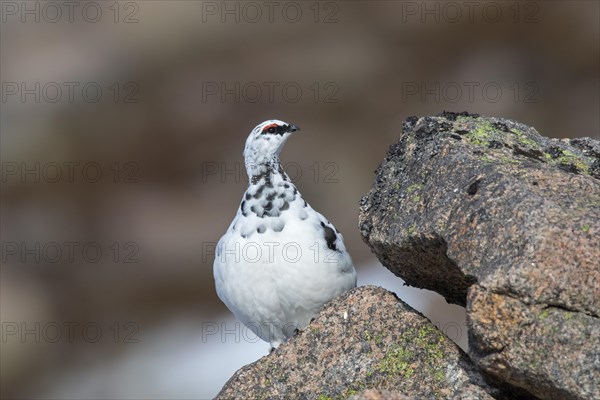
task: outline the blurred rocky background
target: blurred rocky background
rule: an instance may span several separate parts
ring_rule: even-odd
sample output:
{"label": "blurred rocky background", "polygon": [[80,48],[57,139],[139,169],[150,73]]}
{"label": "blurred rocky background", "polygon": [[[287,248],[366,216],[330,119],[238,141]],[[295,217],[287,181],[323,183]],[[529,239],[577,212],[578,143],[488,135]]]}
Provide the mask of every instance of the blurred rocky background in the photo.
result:
{"label": "blurred rocky background", "polygon": [[205,398],[215,396],[232,372],[268,353],[268,346],[237,325],[215,294],[212,276],[212,247],[230,223],[246,183],[241,154],[247,133],[258,123],[272,117],[298,124],[303,130],[288,143],[281,159],[305,197],[340,229],[358,268],[360,284],[384,285],[427,316],[464,349],[466,342],[464,309],[426,291],[403,288],[400,281],[379,265],[357,231],[358,202],[374,182],[373,172],[400,133],[402,120],[411,115],[435,115],[443,110],[468,111],[518,120],[551,137],[599,137],[599,3],[586,1],[521,2],[240,2],[144,1],[104,2],[4,1],[0,3],[1,150],[2,172],[1,189],[1,393],[3,398]]}

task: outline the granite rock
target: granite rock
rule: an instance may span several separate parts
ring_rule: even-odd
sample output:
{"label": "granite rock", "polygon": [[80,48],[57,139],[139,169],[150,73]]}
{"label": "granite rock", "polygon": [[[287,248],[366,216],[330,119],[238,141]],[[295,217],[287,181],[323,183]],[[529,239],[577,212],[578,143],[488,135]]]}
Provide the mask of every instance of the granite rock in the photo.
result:
{"label": "granite rock", "polygon": [[507,397],[500,391],[489,385],[462,350],[443,334],[425,317],[400,300],[392,293],[380,288],[367,286],[354,289],[329,303],[306,329],[268,355],[236,372],[218,395],[216,399],[260,398],[269,399],[337,399],[350,397],[364,390],[375,388],[386,391],[382,398],[392,399],[390,392],[418,398],[441,398],[450,399],[466,390],[487,393],[499,398]]}
{"label": "granite rock", "polygon": [[363,238],[384,265],[409,285],[437,291],[449,302],[467,306],[471,355],[477,365],[495,378],[539,398],[582,399],[600,398],[600,258],[600,142],[589,138],[562,140],[543,137],[535,129],[511,120],[459,113],[444,113],[436,117],[410,118],[404,123],[402,135],[377,171],[374,187],[361,202],[359,226]]}

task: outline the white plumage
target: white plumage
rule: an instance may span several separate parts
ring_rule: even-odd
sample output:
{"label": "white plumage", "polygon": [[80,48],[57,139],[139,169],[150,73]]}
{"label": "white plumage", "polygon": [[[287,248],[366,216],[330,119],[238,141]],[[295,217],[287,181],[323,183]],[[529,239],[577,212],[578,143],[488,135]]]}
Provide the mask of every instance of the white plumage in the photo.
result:
{"label": "white plumage", "polygon": [[249,184],[236,215],[228,229],[218,243],[213,267],[217,294],[235,316],[258,336],[275,347],[289,338],[299,329],[303,329],[328,301],[356,286],[356,273],[350,256],[345,248],[342,236],[328,220],[308,205],[281,167],[279,157],[282,146],[291,134],[299,129],[280,120],[268,120],[255,127],[247,139],[244,154]]}

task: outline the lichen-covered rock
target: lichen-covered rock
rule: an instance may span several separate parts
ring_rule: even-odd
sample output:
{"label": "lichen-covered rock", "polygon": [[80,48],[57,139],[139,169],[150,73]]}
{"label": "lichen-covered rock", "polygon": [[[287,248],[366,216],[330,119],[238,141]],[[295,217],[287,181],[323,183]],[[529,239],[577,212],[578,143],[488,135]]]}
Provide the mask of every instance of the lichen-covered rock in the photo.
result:
{"label": "lichen-covered rock", "polygon": [[[453,396],[452,400],[489,400],[493,398],[483,388],[473,385],[465,385]],[[523,399],[527,398],[528,396],[521,392],[518,398]]]}
{"label": "lichen-covered rock", "polygon": [[391,146],[388,156],[379,168],[374,187],[362,201],[359,225],[363,237],[383,264],[410,285],[437,291],[450,302],[467,306],[470,335],[470,355],[480,367],[497,378],[541,398],[600,398],[600,250],[600,142],[588,138],[561,140],[542,137],[532,128],[513,121],[466,114],[444,113],[437,117],[409,118],[398,143]]}
{"label": "lichen-covered rock", "polygon": [[332,399],[347,398],[365,389],[374,388],[401,393],[418,398],[451,398],[469,387],[503,398],[503,394],[489,386],[464,353],[427,319],[386,290],[368,286],[356,288],[328,304],[305,330],[267,356],[237,371],[218,395],[218,399],[258,398],[279,399]]}
{"label": "lichen-covered rock", "polygon": [[471,355],[483,369],[496,376],[501,377],[511,384],[526,388],[532,393],[541,398],[554,399],[600,399],[599,383],[600,379],[600,325],[598,319],[581,312],[574,312],[551,306],[525,304],[520,300],[507,295],[496,294],[478,285],[474,285],[469,292],[468,315],[470,334]]}
{"label": "lichen-covered rock", "polygon": [[[350,397],[349,400],[418,400],[414,397],[409,397],[401,393],[387,390],[367,389],[359,393]],[[491,400],[494,398],[484,389],[474,385],[466,385],[465,387],[458,390],[452,397],[453,400]]]}
{"label": "lichen-covered rock", "polygon": [[367,389],[359,393],[350,397],[349,400],[415,400],[415,398],[406,396],[400,393],[386,390]]}

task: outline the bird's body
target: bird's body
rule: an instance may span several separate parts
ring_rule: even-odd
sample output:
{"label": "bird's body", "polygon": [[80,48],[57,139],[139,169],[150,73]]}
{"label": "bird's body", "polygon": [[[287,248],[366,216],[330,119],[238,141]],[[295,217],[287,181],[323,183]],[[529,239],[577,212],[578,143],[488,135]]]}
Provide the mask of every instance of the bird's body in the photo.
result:
{"label": "bird's body", "polygon": [[219,241],[213,268],[218,295],[236,317],[258,336],[275,347],[289,338],[299,329],[303,329],[328,301],[356,286],[356,275],[351,258],[345,248],[342,237],[328,220],[309,206],[282,168],[279,161],[279,153],[284,142],[297,128],[277,120],[269,120],[257,126],[249,135],[244,153],[249,179],[249,184],[236,215],[224,236]]}

